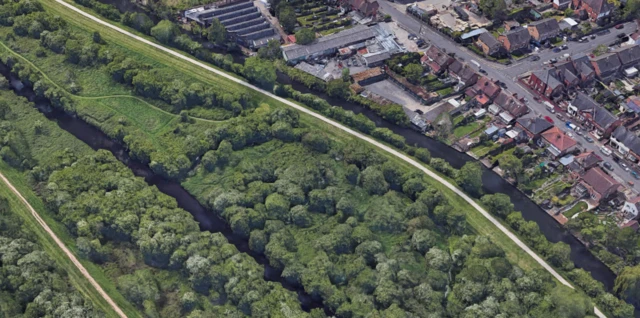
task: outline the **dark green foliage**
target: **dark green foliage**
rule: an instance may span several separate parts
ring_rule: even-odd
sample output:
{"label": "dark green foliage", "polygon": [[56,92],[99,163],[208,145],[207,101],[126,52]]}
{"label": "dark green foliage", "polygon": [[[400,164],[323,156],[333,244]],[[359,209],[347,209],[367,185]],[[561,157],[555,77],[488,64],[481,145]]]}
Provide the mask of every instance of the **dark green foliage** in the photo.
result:
{"label": "dark green foliage", "polygon": [[279,59],[283,56],[282,55],[280,47],[280,42],[276,40],[269,40],[266,46],[262,47],[258,50],[258,57],[262,59],[274,60]]}
{"label": "dark green foliage", "polygon": [[145,34],[149,35],[151,34],[151,30],[154,26],[153,22],[146,14],[138,12],[126,12],[122,17],[122,23]]}
{"label": "dark green foliage", "polygon": [[304,28],[304,27],[295,32],[296,39],[296,43],[302,45],[306,45],[312,43],[315,39],[315,32],[308,28]]}
{"label": "dark green foliage", "polygon": [[208,40],[214,43],[214,44],[221,45],[225,43],[227,39],[227,35],[226,28],[220,22],[217,18],[213,18],[215,19],[212,19],[211,24],[207,30],[208,34]]}
{"label": "dark green foliage", "polygon": [[281,25],[286,32],[292,33],[294,29],[297,22],[295,13],[293,7],[286,5],[277,9],[277,16]]}
{"label": "dark green foliage", "polygon": [[266,89],[271,89],[275,83],[276,77],[275,67],[272,62],[255,57],[250,57],[245,62],[245,74],[248,79],[262,87]]}
{"label": "dark green foliage", "polygon": [[458,174],[457,182],[464,190],[472,195],[479,196],[482,192],[482,170],[479,162],[470,161],[465,164],[460,170]]}
{"label": "dark green foliage", "polygon": [[150,30],[150,34],[160,42],[164,44],[172,45],[176,37],[180,34],[179,28],[175,24],[170,21],[166,20],[162,20],[155,26]]}

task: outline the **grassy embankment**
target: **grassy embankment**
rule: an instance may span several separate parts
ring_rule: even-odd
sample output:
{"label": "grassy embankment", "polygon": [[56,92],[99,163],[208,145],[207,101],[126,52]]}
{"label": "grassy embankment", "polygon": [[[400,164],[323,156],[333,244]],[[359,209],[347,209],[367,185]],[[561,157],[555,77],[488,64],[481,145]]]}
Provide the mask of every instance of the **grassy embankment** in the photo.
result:
{"label": "grassy embankment", "polygon": [[[102,27],[91,21],[73,12],[50,0],[46,0],[42,3],[50,12],[67,20],[74,28],[88,32],[99,31],[103,39],[116,45],[121,49],[130,52],[132,56],[143,59],[146,63],[165,68],[177,76],[188,76],[211,85],[221,85],[225,80],[190,63],[176,58],[155,49],[145,44],[123,35],[114,30]],[[510,261],[525,269],[542,268],[538,264],[503,233],[499,231],[486,219],[467,204],[464,200],[433,180],[433,186],[443,190],[455,209],[465,211],[469,223],[477,234],[488,236],[505,251]],[[335,142],[348,144],[356,142],[356,138],[349,135],[315,119],[310,116],[302,115],[301,119],[306,125],[321,129],[326,132]],[[285,107],[278,102],[258,93],[227,81],[225,85],[231,89],[248,92],[256,99],[261,102],[265,102],[275,107]],[[384,154],[399,165],[410,168],[408,164],[386,153]],[[88,94],[88,86],[82,89]],[[38,59],[33,61],[40,67]]]}
{"label": "grassy embankment", "polygon": [[[13,124],[18,127],[30,144],[35,146],[32,152],[37,159],[44,159],[48,157],[62,145],[79,155],[91,153],[91,149],[71,135],[59,129],[55,123],[47,120],[24,99],[16,96],[11,91],[0,91],[0,99],[6,101],[11,108],[12,113],[16,113]],[[8,199],[14,212],[24,220],[24,224],[33,235],[43,249],[60,267],[65,269],[71,282],[80,293],[90,300],[109,317],[117,317],[117,315],[66,256],[37,222],[23,202],[1,181],[0,186],[0,195]],[[27,181],[25,174],[0,161],[0,170],[20,192],[70,250],[77,256],[75,241],[61,224],[56,222],[41,200],[31,189]],[[99,266],[84,259],[77,257],[92,276],[121,308],[128,317],[141,317],[138,312],[117,290],[115,286]],[[35,122],[40,122],[43,126],[44,134],[36,135],[33,128]]]}

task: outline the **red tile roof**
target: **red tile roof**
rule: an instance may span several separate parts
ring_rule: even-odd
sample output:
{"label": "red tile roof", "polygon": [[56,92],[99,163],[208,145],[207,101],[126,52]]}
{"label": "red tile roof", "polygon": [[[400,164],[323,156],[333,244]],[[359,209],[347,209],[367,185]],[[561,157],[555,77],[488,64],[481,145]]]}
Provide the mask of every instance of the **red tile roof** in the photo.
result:
{"label": "red tile roof", "polygon": [[590,169],[581,177],[584,182],[593,188],[602,198],[606,198],[606,197],[614,192],[620,185],[619,183],[601,169],[599,167],[595,167]]}
{"label": "red tile roof", "polygon": [[558,128],[554,126],[554,127],[546,131],[541,134],[542,138],[562,152],[566,151],[577,144],[575,140],[568,136]]}

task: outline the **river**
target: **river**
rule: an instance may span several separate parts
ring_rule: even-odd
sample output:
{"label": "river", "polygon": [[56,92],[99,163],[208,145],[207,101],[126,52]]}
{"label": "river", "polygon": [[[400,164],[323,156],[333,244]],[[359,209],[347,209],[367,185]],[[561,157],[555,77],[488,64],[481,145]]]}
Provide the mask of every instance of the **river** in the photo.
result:
{"label": "river", "polygon": [[[577,267],[589,271],[593,278],[604,284],[606,291],[611,291],[614,285],[615,275],[608,267],[594,256],[586,247],[522,192],[494,172],[483,167],[483,189],[486,194],[502,193],[507,194],[515,205],[515,209],[521,212],[524,219],[528,221],[535,221],[539,226],[541,231],[550,242],[563,242],[569,245],[571,249],[571,259]],[[383,119],[373,112],[357,104],[330,97],[325,94],[312,91],[299,83],[293,82],[284,74],[278,74],[278,84],[290,84],[295,89],[301,92],[314,94],[334,105],[354,112],[363,114],[375,122],[376,126],[390,129],[395,133],[404,137],[408,144],[428,149],[434,157],[443,158],[455,168],[459,169],[467,162],[476,160],[466,154],[457,151],[445,144],[428,137],[411,128],[400,127]],[[183,208],[192,213],[199,222],[213,222],[217,225],[203,225],[204,227],[211,226],[218,227],[220,231],[225,231],[229,234],[228,239],[236,244],[241,251],[247,251],[255,257],[262,264],[269,265],[262,255],[256,255],[246,247],[246,242],[241,243],[233,235],[224,221],[217,218],[213,220],[206,216],[208,212],[178,184],[167,180],[155,180],[161,177],[156,176],[146,167],[132,167],[151,174],[148,178],[150,183],[156,185],[164,192],[176,198]],[[136,5],[132,5],[131,0],[99,0],[100,2],[116,6],[121,12],[132,11],[150,13]],[[197,37],[191,36],[195,40],[201,42],[203,46],[211,49],[217,53],[228,53],[234,55],[234,60],[238,63],[243,61],[243,56],[238,52],[222,52],[218,50],[213,50],[211,44]],[[82,123],[97,134],[102,134],[97,129]],[[269,279],[281,281],[285,285],[284,281],[271,275]],[[89,138],[83,134],[77,135],[80,139]],[[265,267],[265,272],[268,277],[268,267]],[[122,152],[122,147],[118,145],[117,148]],[[151,17],[157,21],[159,17]]]}
{"label": "river", "polygon": [[[50,105],[49,101],[37,98],[31,87],[24,86],[14,74],[10,74],[6,65],[0,63],[0,73],[10,81],[12,88],[17,95],[25,97],[36,105],[34,106],[49,119],[56,122],[58,126],[85,143],[95,150],[102,149],[110,151],[116,158],[127,166],[136,176],[141,177],[151,186],[155,186],[163,193],[176,199],[179,207],[189,212],[199,224],[200,230],[223,234],[230,243],[236,246],[238,250],[253,257],[260,265],[264,266],[264,278],[269,281],[278,282],[288,290],[296,292],[303,310],[308,311],[314,308],[324,308],[321,300],[313,298],[305,292],[302,286],[292,284],[281,277],[281,271],[272,267],[265,255],[252,251],[249,247],[247,239],[233,233],[227,222],[218,215],[203,206],[177,182],[165,178],[156,174],[146,165],[130,157],[125,147],[120,143],[110,138],[97,128],[80,119]],[[325,312],[330,313],[326,307]]]}

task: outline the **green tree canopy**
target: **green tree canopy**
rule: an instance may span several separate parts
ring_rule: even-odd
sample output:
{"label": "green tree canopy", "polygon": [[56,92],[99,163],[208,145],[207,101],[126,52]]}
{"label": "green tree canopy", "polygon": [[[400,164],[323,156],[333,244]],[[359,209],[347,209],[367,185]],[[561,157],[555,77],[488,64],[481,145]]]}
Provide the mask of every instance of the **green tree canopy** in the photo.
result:
{"label": "green tree canopy", "polygon": [[279,21],[286,33],[292,33],[294,30],[297,22],[295,13],[293,8],[289,5],[285,5],[279,9],[277,16]]}
{"label": "green tree canopy", "polygon": [[302,45],[306,45],[311,43],[315,40],[316,36],[315,32],[311,29],[307,28],[301,28],[295,33],[296,39],[296,43]]}
{"label": "green tree canopy", "polygon": [[250,57],[245,62],[245,74],[251,81],[256,83],[262,87],[267,89],[271,89],[275,83],[276,79],[276,72],[275,67],[272,62],[255,57]]}
{"label": "green tree canopy", "polygon": [[180,31],[177,25],[168,20],[161,20],[156,26],[151,29],[151,35],[155,38],[160,42],[164,44],[172,44],[175,38],[180,35]]}
{"label": "green tree canopy", "polygon": [[422,75],[423,71],[423,67],[420,65],[416,63],[412,63],[407,65],[403,68],[403,71],[407,79],[414,83],[418,82],[418,81]]}
{"label": "green tree canopy", "polygon": [[457,182],[464,190],[472,195],[477,196],[481,195],[482,189],[482,170],[479,163],[474,161],[470,161],[465,164],[460,170],[458,174],[458,178]]}
{"label": "green tree canopy", "polygon": [[208,40],[214,43],[214,44],[221,45],[225,43],[227,39],[227,33],[226,29],[218,19],[214,18],[211,22],[211,24],[207,30],[208,34]]}

